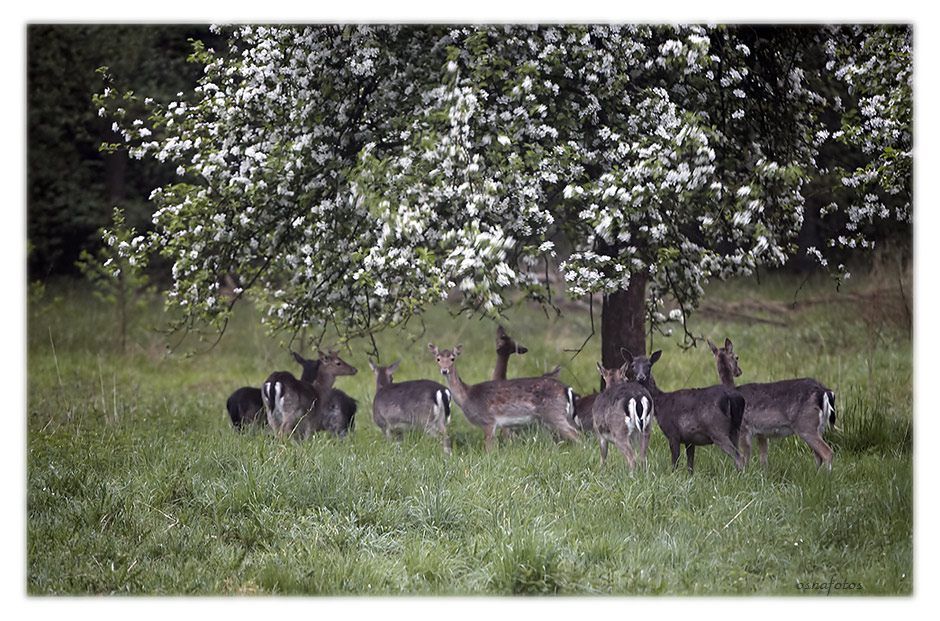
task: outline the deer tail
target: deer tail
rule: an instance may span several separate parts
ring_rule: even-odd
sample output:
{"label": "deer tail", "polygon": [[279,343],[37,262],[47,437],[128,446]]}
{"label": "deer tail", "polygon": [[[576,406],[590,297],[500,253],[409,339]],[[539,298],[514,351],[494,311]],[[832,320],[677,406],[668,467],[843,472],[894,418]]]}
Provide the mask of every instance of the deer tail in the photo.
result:
{"label": "deer tail", "polygon": [[435,391],[434,396],[435,403],[434,407],[435,417],[439,419],[442,413],[443,415],[445,425],[449,423],[451,414],[451,394],[449,389],[444,388]]}
{"label": "deer tail", "polygon": [[834,429],[839,430],[836,424],[835,395],[833,391],[825,388],[820,397],[820,405],[821,417],[828,418],[828,422]]}
{"label": "deer tail", "polygon": [[573,420],[576,409],[575,408],[575,401],[576,399],[574,391],[571,387],[566,387],[566,391],[565,391],[567,403],[566,408],[566,418],[569,420]]}

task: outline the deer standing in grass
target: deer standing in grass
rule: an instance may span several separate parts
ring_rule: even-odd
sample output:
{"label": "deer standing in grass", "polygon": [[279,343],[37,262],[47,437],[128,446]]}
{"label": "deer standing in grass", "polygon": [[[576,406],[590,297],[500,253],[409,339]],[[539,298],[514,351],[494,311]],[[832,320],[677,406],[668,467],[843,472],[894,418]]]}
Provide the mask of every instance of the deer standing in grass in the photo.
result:
{"label": "deer standing in grass", "polygon": [[343,375],[354,375],[358,370],[341,359],[337,352],[330,351],[328,355],[318,351],[319,364],[316,380],[312,383],[299,380],[286,370],[272,373],[262,387],[262,396],[269,424],[277,436],[290,437],[296,434],[302,438],[306,438],[315,431],[325,430],[324,414],[335,377]]}
{"label": "deer standing in grass", "polygon": [[[255,424],[265,425],[267,424],[261,388],[246,386],[235,390],[226,401],[226,408],[236,430],[241,431]],[[303,367],[301,381],[312,382],[316,379],[319,361],[309,361],[292,352],[293,357]],[[353,413],[355,410],[355,402],[343,395],[352,402]]]}
{"label": "deer standing in grass", "polygon": [[398,369],[401,359],[389,366],[378,366],[369,357],[369,364],[376,377],[376,392],[373,402],[373,419],[389,440],[393,432],[400,436],[402,432],[411,429],[419,429],[430,435],[440,439],[445,454],[451,455],[451,441],[447,435],[446,426],[450,419],[451,391],[437,382],[429,380],[416,380],[394,383],[392,374]]}
{"label": "deer standing in grass", "polygon": [[488,450],[493,449],[496,429],[528,423],[539,420],[561,436],[578,443],[582,442],[577,431],[568,421],[574,410],[574,391],[552,377],[521,378],[497,381],[488,381],[468,386],[459,376],[455,362],[463,348],[460,344],[453,350],[441,350],[429,343],[429,349],[436,359],[455,400],[471,423],[483,429]]}
{"label": "deer standing in grass", "polygon": [[723,386],[679,390],[667,393],[658,389],[652,374],[652,367],[660,358],[662,351],[658,350],[648,358],[642,355],[634,356],[625,349],[621,349],[626,362],[627,378],[645,387],[653,398],[655,417],[670,446],[673,468],[677,466],[681,443],[686,446],[688,471],[692,475],[695,447],[714,443],[732,458],[737,469],[743,469],[744,461],[738,449],[738,438],[745,407],[745,399],[734,390]]}
{"label": "deer standing in grass", "polygon": [[[823,440],[823,434],[828,424],[835,425],[834,392],[815,379],[802,378],[766,383],[751,383],[736,387],[746,400],[746,405],[741,432],[742,449],[745,465],[749,463],[753,437],[757,437],[761,466],[767,466],[768,438],[796,435],[808,444],[814,453],[817,469],[824,463],[830,472],[835,451]],[[715,358],[719,377],[724,386],[735,387],[735,379],[742,374],[731,340],[726,338],[724,348],[718,348],[708,341],[709,346]]]}
{"label": "deer standing in grass", "polygon": [[[654,413],[654,401],[647,389],[636,383],[626,381],[626,365],[613,369],[605,369],[598,361],[597,368],[605,383],[605,389],[598,394],[593,404],[593,424],[599,440],[601,460],[599,465],[604,466],[608,448],[608,442],[612,441],[623,454],[632,473],[637,461],[645,468],[647,466],[646,457],[652,431],[652,421]],[[639,456],[638,460],[631,444],[637,444]]]}

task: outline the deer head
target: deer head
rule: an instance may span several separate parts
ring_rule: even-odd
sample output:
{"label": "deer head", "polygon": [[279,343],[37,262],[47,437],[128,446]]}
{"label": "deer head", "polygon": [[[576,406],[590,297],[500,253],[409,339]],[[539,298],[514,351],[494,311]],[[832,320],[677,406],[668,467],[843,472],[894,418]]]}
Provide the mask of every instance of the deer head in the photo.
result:
{"label": "deer head", "polygon": [[527,348],[517,343],[507,334],[502,326],[498,326],[497,334],[496,349],[498,355],[507,356],[514,353],[519,354],[525,354],[528,350]]}
{"label": "deer head", "polygon": [[652,366],[661,358],[662,350],[658,350],[652,354],[649,358],[643,355],[634,356],[630,351],[625,348],[621,348],[621,352],[626,362],[624,366],[626,378],[642,385],[646,386],[650,385],[655,386],[652,375]]}
{"label": "deer head", "polygon": [[454,371],[454,366],[457,355],[458,357],[462,350],[462,345],[456,346],[453,351],[449,350],[440,350],[435,346],[429,342],[428,347],[432,354],[437,359],[442,375],[448,375]]}
{"label": "deer head", "polygon": [[626,381],[626,364],[618,368],[611,369],[607,369],[602,366],[600,362],[596,362],[596,367],[602,378],[606,387],[609,387]]}
{"label": "deer head", "polygon": [[374,373],[376,378],[376,385],[378,389],[393,384],[393,374],[399,366],[402,360],[400,359],[391,365],[384,367],[376,365],[369,356],[368,360],[370,367]]}
{"label": "deer head", "polygon": [[741,375],[742,373],[738,363],[738,355],[733,352],[733,345],[730,339],[726,338],[724,348],[718,348],[707,339],[707,343],[715,358],[719,376],[722,382],[726,384],[734,382],[733,378]]}
{"label": "deer head", "polygon": [[357,369],[340,358],[338,352],[330,350],[328,354],[318,350],[318,359],[320,363],[319,373],[323,374],[327,374],[334,377],[344,375],[356,375]]}

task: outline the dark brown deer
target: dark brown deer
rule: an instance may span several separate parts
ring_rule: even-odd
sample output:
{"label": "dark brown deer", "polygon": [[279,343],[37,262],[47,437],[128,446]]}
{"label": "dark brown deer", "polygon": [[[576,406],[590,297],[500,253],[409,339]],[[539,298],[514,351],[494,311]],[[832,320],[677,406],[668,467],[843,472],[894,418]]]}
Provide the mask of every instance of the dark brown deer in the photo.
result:
{"label": "dark brown deer", "polygon": [[453,350],[441,350],[429,343],[429,349],[436,358],[454,399],[464,412],[470,422],[484,430],[487,449],[491,450],[494,445],[495,433],[498,428],[526,424],[538,420],[562,436],[577,443],[581,442],[578,432],[568,421],[574,410],[574,391],[555,379],[547,376],[496,381],[489,381],[469,386],[460,379],[455,362],[463,348],[460,344]]}
{"label": "dark brown deer", "polygon": [[427,434],[440,439],[445,454],[451,455],[451,441],[447,434],[446,426],[450,419],[451,391],[439,383],[429,380],[416,380],[394,383],[392,374],[398,369],[401,359],[389,366],[378,366],[369,357],[369,364],[376,377],[376,392],[373,402],[373,419],[389,440],[393,432],[400,437],[402,432],[412,429],[419,429]]}
{"label": "dark brown deer", "polygon": [[[608,442],[612,441],[624,456],[631,471],[638,461],[645,469],[647,465],[646,456],[651,436],[654,405],[653,399],[647,389],[636,383],[625,381],[626,366],[613,369],[605,369],[598,361],[597,368],[605,382],[605,388],[597,397],[593,404],[593,424],[599,440],[601,460],[599,465],[604,466],[608,448]],[[631,444],[635,444],[638,448],[639,460]]]}
{"label": "dark brown deer", "polygon": [[314,432],[326,429],[323,417],[327,402],[335,377],[342,375],[354,375],[358,370],[341,359],[337,352],[330,351],[328,355],[318,351],[319,365],[316,381],[309,383],[295,378],[290,372],[282,371],[272,373],[262,387],[262,397],[265,407],[269,424],[277,436],[306,438]]}
{"label": "dark brown deer", "polygon": [[[749,463],[753,437],[757,437],[761,466],[767,466],[768,439],[796,435],[808,444],[814,453],[817,469],[824,463],[830,472],[835,451],[823,440],[823,433],[829,423],[835,428],[834,392],[813,378],[802,378],[767,383],[749,383],[735,388],[745,397],[746,404],[741,433],[741,443],[745,466]],[[742,374],[732,342],[726,338],[724,348],[718,348],[708,341],[709,346],[715,358],[719,377],[724,386],[735,387],[735,378]]]}
{"label": "dark brown deer", "polygon": [[[262,398],[261,389],[256,387],[247,386],[238,389],[231,394],[227,400],[226,407],[234,427],[238,431],[244,430],[253,425],[259,425],[263,426],[267,424],[264,405]],[[307,361],[292,352],[296,360],[302,365],[303,371],[302,380],[310,382],[316,379],[319,361]],[[353,411],[355,408],[355,402],[353,402]]]}
{"label": "dark brown deer", "polygon": [[625,349],[621,349],[626,362],[627,378],[644,386],[653,398],[655,417],[670,446],[673,468],[677,466],[681,444],[686,446],[688,472],[693,473],[694,451],[696,446],[715,444],[732,458],[737,469],[743,469],[744,463],[738,448],[738,437],[745,407],[745,399],[734,390],[719,385],[705,388],[684,389],[666,393],[658,389],[652,374],[652,367],[660,358],[662,351],[658,350],[648,358],[642,355],[634,356]]}
{"label": "dark brown deer", "polygon": [[[497,358],[493,373],[492,380],[507,380],[507,370],[509,357],[513,354],[523,354],[527,353],[528,349],[514,341],[514,339],[507,334],[502,326],[498,326],[497,333],[497,343],[496,348]],[[543,376],[558,379],[562,368],[559,364],[553,370],[543,374]]]}

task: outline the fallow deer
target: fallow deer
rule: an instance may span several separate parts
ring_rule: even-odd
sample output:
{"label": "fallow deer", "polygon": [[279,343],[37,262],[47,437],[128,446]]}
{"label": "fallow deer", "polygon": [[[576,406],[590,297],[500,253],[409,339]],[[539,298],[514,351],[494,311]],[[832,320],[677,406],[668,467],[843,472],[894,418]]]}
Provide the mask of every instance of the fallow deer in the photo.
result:
{"label": "fallow deer", "polygon": [[[830,472],[835,451],[823,440],[823,433],[828,425],[835,426],[834,392],[813,378],[802,378],[767,383],[749,383],[735,388],[745,397],[746,404],[741,432],[742,451],[745,465],[749,463],[753,437],[757,437],[761,466],[767,466],[768,438],[796,435],[808,444],[814,453],[817,469],[824,463]],[[724,386],[735,387],[735,378],[742,374],[732,342],[726,338],[724,348],[718,348],[708,341],[709,346],[715,358],[719,377]]]}
{"label": "fallow deer", "polygon": [[626,366],[613,369],[605,369],[598,361],[597,368],[605,382],[605,388],[597,397],[593,404],[593,424],[600,443],[601,467],[605,463],[608,447],[608,441],[612,441],[623,454],[632,472],[637,461],[637,456],[631,444],[637,444],[640,464],[646,468],[646,456],[652,431],[652,420],[654,413],[654,401],[647,389],[634,382],[627,382],[625,376]]}
{"label": "fallow deer", "polygon": [[[327,394],[320,427],[313,431],[327,431],[340,437],[344,437],[353,432],[355,423],[355,414],[357,410],[357,401],[338,388],[332,387]],[[315,382],[319,374],[321,363],[319,357],[315,360],[307,359],[292,351],[293,358],[302,366],[303,370],[300,380],[311,384]]]}
{"label": "fallow deer", "polygon": [[392,374],[398,369],[401,359],[389,366],[378,366],[369,357],[369,364],[376,377],[376,392],[373,402],[373,419],[389,440],[393,432],[399,435],[408,429],[419,429],[429,435],[436,437],[441,441],[445,454],[451,454],[451,441],[447,434],[446,426],[450,419],[451,391],[435,381],[421,379],[394,383]]}
{"label": "fallow deer", "polygon": [[[507,380],[507,370],[509,357],[513,354],[523,354],[527,353],[528,349],[514,341],[514,339],[507,334],[502,326],[498,326],[497,333],[497,343],[496,348],[497,358],[493,373],[492,380]],[[543,376],[558,379],[562,368],[559,364],[554,369],[543,374]]]}
{"label": "fallow deer", "polygon": [[262,387],[262,396],[269,424],[277,435],[288,437],[295,435],[305,439],[314,432],[326,429],[323,416],[326,409],[327,400],[335,378],[341,375],[354,375],[358,370],[341,359],[337,352],[331,351],[327,354],[318,351],[319,365],[316,380],[312,383],[299,380],[286,370],[272,373]]}
{"label": "fallow deer", "polygon": [[471,423],[483,429],[488,451],[493,448],[496,428],[525,424],[538,420],[562,436],[577,443],[581,442],[578,432],[568,421],[574,410],[574,391],[552,377],[521,378],[497,381],[488,381],[468,386],[459,376],[455,362],[463,348],[460,344],[453,350],[441,350],[429,343],[428,347],[437,360],[442,374],[447,378],[447,383],[455,400]]}
{"label": "fallow deer", "polygon": [[662,351],[658,350],[648,358],[642,355],[634,356],[626,349],[622,349],[627,369],[627,378],[644,386],[653,398],[655,417],[670,446],[673,468],[676,468],[682,443],[686,446],[688,471],[692,474],[695,447],[714,443],[732,458],[737,469],[743,469],[744,463],[738,448],[738,437],[745,407],[745,399],[734,390],[720,385],[704,388],[684,389],[671,392],[663,392],[657,387],[652,374],[652,367],[660,358]]}
{"label": "fallow deer", "polygon": [[[261,389],[256,387],[247,386],[238,389],[229,396],[226,403],[226,408],[236,430],[241,431],[255,424],[263,425],[267,424]],[[292,352],[295,359],[303,366],[303,374],[301,379],[311,383],[316,378],[319,361],[307,361]]]}

